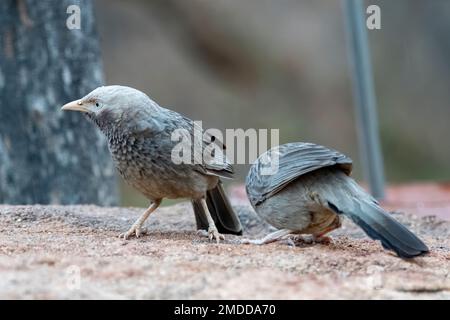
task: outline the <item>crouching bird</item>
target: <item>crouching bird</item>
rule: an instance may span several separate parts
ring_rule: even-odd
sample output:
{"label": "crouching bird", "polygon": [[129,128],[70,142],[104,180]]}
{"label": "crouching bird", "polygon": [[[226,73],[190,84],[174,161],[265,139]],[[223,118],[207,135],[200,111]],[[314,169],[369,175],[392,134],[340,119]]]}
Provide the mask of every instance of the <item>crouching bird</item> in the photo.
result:
{"label": "crouching bird", "polygon": [[352,160],[346,156],[334,150],[318,145],[310,143],[289,143],[274,148],[261,155],[252,166],[246,180],[246,191],[252,206],[261,218],[280,230],[274,232],[262,239],[256,240],[244,239],[243,243],[263,244],[275,241],[290,234],[305,234],[312,235],[313,239],[322,240],[325,234],[341,226],[341,217],[346,216],[364,230],[367,235],[373,239],[380,240],[384,248],[393,251],[400,257],[409,258],[417,256],[429,251],[427,247],[421,240],[384,210],[379,205],[376,200],[368,194],[349,176],[352,169]]}
{"label": "crouching bird", "polygon": [[[211,136],[204,134],[195,122],[180,114],[160,106],[141,91],[129,87],[116,85],[99,87],[80,99],[64,105],[61,110],[71,110],[85,113],[107,137],[109,149],[117,169],[126,182],[138,190],[151,201],[151,205],[131,227],[128,231],[119,236],[126,239],[133,235],[139,237],[142,232],[142,225],[151,213],[157,209],[163,198],[188,198],[192,201],[198,229],[207,229],[210,240],[224,239],[222,233],[242,234],[242,227],[225,194],[220,179],[222,177],[230,179],[233,175],[233,169],[225,156],[222,145]],[[176,147],[180,147],[181,139],[185,147],[182,162],[174,158]],[[206,148],[215,147],[212,152],[204,152]],[[199,134],[200,138],[196,139],[194,134]]]}

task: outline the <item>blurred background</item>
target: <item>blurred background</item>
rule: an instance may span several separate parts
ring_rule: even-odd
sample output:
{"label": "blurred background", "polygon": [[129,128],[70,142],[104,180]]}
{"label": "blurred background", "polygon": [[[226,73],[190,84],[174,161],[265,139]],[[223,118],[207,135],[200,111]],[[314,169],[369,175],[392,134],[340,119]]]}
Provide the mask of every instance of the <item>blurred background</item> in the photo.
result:
{"label": "blurred background", "polygon": [[[280,143],[292,141],[309,141],[333,147],[351,156],[355,162],[355,176],[359,179],[363,178],[359,161],[345,31],[345,18],[340,1],[258,0],[233,1],[217,0],[127,1],[99,0],[95,3],[106,82],[126,84],[143,90],[161,104],[186,114],[193,119],[203,119],[205,128],[280,128]],[[378,107],[380,130],[387,182],[401,182],[423,180],[448,180],[450,176],[450,145],[445,140],[450,134],[450,37],[450,1],[397,0],[393,1],[366,1],[366,5],[375,4],[380,5],[382,29],[369,31]],[[123,189],[127,195],[123,201],[130,204],[138,201],[133,192]],[[238,179],[243,180],[247,168],[238,168]]]}
{"label": "blurred background", "polygon": [[[144,91],[161,105],[183,113],[193,119],[203,120],[203,128],[280,128],[280,143],[292,141],[309,141],[332,147],[350,156],[355,162],[354,175],[359,181],[363,178],[358,150],[342,2],[322,0],[244,0],[240,1],[218,0],[129,0],[94,0],[92,8],[92,34],[98,34],[99,44],[98,54],[104,83],[128,85]],[[427,181],[445,181],[450,179],[450,148],[447,139],[450,134],[450,62],[450,0],[416,0],[376,1],[364,2],[381,7],[381,30],[368,31],[372,58],[385,172],[388,183]],[[118,180],[120,205],[147,206],[147,200]],[[238,165],[235,184],[242,183],[248,168]],[[87,7],[91,1],[68,1]],[[85,93],[94,88],[77,89]],[[2,103],[0,109],[8,107]]]}

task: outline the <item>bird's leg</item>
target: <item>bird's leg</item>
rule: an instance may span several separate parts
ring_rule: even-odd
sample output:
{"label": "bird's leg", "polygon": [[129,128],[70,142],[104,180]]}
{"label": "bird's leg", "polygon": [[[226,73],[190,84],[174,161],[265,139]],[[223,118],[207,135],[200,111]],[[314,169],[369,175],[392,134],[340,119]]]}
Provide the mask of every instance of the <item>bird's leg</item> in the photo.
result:
{"label": "bird's leg", "polygon": [[138,218],[128,231],[119,235],[119,238],[126,240],[131,236],[134,234],[137,238],[141,235],[142,231],[141,227],[145,221],[149,216],[149,215],[157,209],[161,202],[161,200],[158,200],[153,202],[149,208]]}
{"label": "bird's leg", "polygon": [[329,244],[333,242],[331,237],[325,235],[328,233],[340,227],[341,223],[340,219],[337,215],[336,217],[330,225],[316,233],[315,233],[308,235],[296,235],[290,239],[294,242],[294,244],[298,242],[301,242],[309,244],[313,244],[317,243],[322,244]]}
{"label": "bird's leg", "polygon": [[330,236],[326,236],[326,234],[336,229],[337,227],[334,225],[332,225],[330,226],[321,232],[317,234],[313,234],[312,237],[313,242],[315,243],[328,244],[332,243],[332,239]]}
{"label": "bird's leg", "polygon": [[324,229],[317,233],[314,233],[312,237],[313,237],[313,242],[317,243],[328,244],[332,243],[332,238],[328,236],[326,236],[326,234],[336,229],[341,227],[341,219],[337,214],[334,219],[330,225]]}
{"label": "bird's leg", "polygon": [[242,239],[241,242],[243,244],[252,244],[261,245],[271,243],[276,241],[287,235],[288,235],[294,232],[294,231],[287,229],[281,229],[267,235],[263,238],[254,240],[250,239]]}
{"label": "bird's leg", "polygon": [[208,236],[210,240],[216,239],[216,242],[219,243],[220,239],[225,239],[223,235],[219,233],[212,217],[207,206],[206,202],[204,198],[202,198],[201,201],[208,223]]}

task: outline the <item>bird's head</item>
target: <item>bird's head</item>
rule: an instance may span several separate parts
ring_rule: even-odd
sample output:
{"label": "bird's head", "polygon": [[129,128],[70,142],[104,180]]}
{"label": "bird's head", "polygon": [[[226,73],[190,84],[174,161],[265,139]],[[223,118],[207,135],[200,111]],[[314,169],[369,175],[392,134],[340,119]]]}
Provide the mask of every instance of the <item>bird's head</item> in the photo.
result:
{"label": "bird's head", "polygon": [[110,86],[104,86],[97,88],[82,98],[71,102],[64,105],[61,110],[78,111],[84,113],[98,125],[102,131],[110,129],[111,127],[126,126],[130,128],[138,126],[141,119],[149,119],[160,107],[145,94],[139,90],[126,86],[112,85]]}

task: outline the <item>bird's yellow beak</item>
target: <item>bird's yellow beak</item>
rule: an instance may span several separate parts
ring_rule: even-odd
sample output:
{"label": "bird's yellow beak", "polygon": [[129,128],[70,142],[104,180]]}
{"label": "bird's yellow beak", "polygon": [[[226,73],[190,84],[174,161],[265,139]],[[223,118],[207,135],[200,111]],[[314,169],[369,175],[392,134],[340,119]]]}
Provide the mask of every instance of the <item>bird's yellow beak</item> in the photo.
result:
{"label": "bird's yellow beak", "polygon": [[85,106],[83,104],[81,100],[75,100],[64,105],[61,109],[61,110],[68,111],[66,110],[75,111],[86,112],[90,112],[90,110]]}

